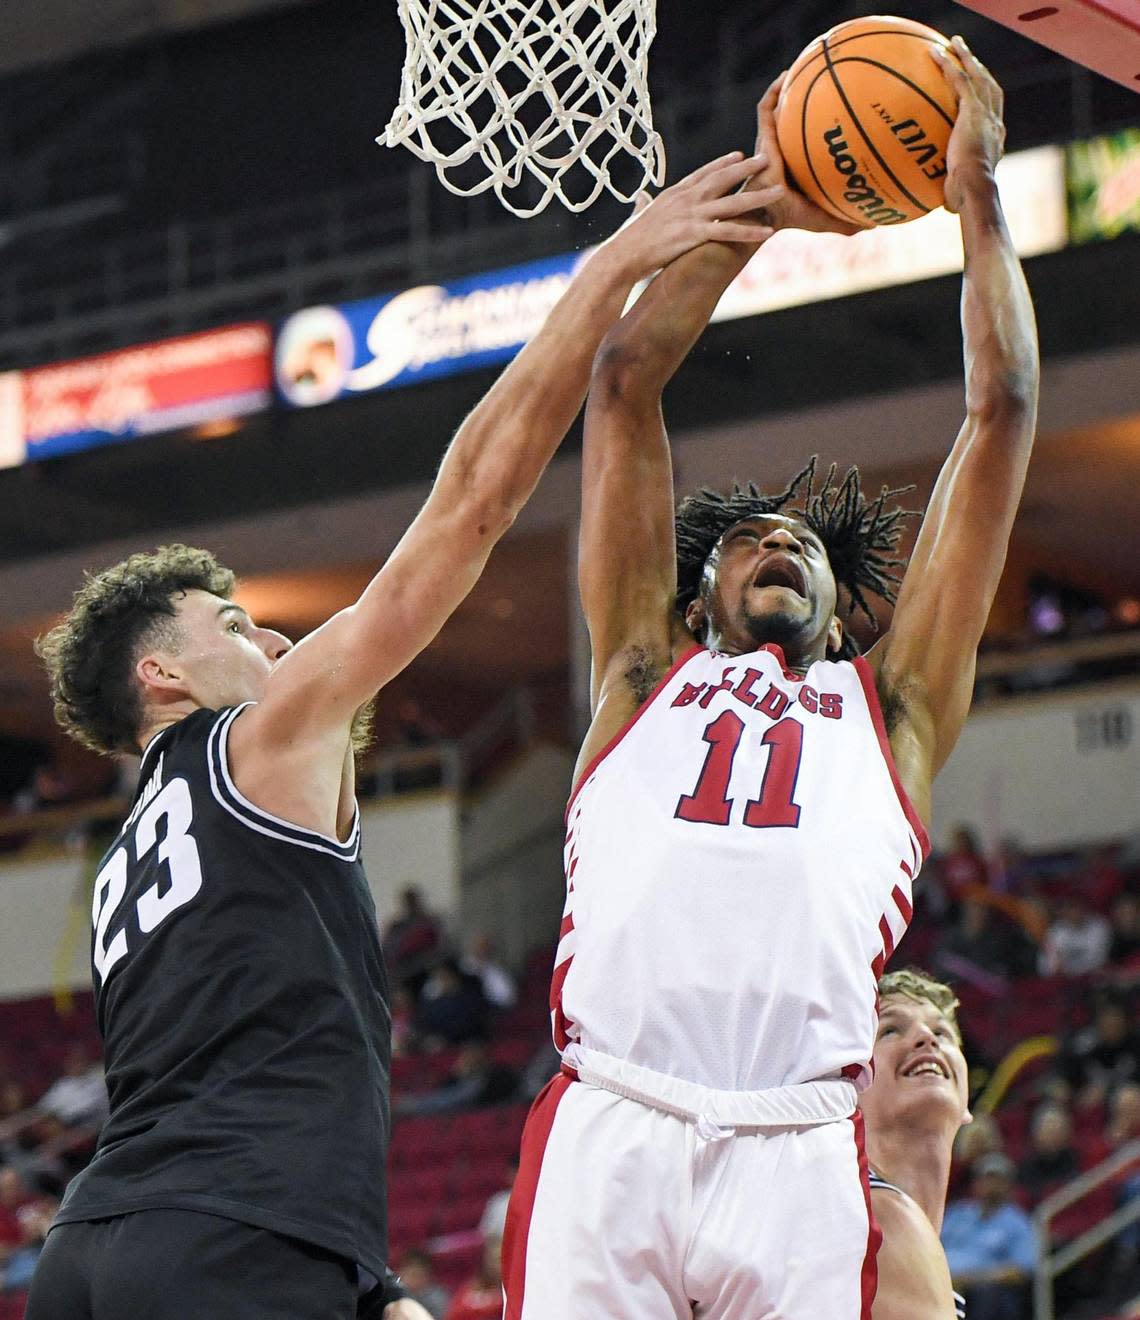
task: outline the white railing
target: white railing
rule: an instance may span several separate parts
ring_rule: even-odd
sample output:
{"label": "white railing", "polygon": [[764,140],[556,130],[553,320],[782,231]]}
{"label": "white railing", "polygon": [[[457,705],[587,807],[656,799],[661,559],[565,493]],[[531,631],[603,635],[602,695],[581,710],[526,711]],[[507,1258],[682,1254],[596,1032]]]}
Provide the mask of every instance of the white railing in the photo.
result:
{"label": "white railing", "polygon": [[1073,1240],[1054,1249],[1049,1244],[1049,1227],[1060,1213],[1115,1178],[1132,1164],[1140,1171],[1140,1138],[1130,1142],[1098,1165],[1073,1180],[1045,1199],[1035,1211],[1033,1217],[1041,1249],[1034,1279],[1034,1320],[1055,1320],[1054,1285],[1056,1278],[1140,1219],[1140,1197],[1135,1197]]}

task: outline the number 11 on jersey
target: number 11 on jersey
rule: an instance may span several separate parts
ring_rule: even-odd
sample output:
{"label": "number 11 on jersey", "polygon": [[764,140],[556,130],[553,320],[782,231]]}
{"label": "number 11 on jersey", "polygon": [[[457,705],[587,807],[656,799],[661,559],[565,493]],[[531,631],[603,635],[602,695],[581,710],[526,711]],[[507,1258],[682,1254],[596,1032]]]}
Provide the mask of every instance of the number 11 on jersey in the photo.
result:
{"label": "number 11 on jersey", "polygon": [[[793,800],[802,752],[803,727],[796,719],[786,718],[766,729],[762,742],[768,749],[768,760],[757,796],[746,804],[742,823],[751,828],[798,827],[801,807]],[[734,711],[724,711],[705,728],[702,737],[709,749],[693,792],[680,798],[674,816],[687,822],[729,825],[734,800],[728,797],[728,787],[736,754],[746,725]]]}

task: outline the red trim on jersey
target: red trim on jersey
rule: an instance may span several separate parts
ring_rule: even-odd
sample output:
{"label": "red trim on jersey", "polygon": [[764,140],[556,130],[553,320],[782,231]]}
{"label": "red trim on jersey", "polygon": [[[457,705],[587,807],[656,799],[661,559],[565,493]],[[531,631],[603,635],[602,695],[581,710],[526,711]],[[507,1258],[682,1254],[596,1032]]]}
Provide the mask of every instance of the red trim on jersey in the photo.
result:
{"label": "red trim on jersey", "polygon": [[883,1234],[874,1216],[869,1180],[869,1170],[865,1147],[865,1132],[862,1112],[857,1109],[852,1116],[859,1172],[868,1218],[868,1230],[867,1247],[861,1272],[861,1301],[860,1320],[872,1320],[872,1306],[876,1295],[878,1278],[877,1257],[883,1238]]}
{"label": "red trim on jersey", "polygon": [[529,1231],[543,1159],[560,1101],[576,1080],[567,1072],[559,1072],[536,1098],[527,1118],[520,1147],[519,1164],[508,1207],[502,1243],[502,1273],[505,1301],[504,1320],[521,1320],[523,1304]]}
{"label": "red trim on jersey", "polygon": [[892,930],[885,914],[880,919],[879,928],[882,939],[884,964],[890,959],[894,951],[895,943]]}
{"label": "red trim on jersey", "polygon": [[670,681],[690,659],[699,652],[706,651],[698,642],[677,659],[655,687],[651,693],[619,731],[588,764],[575,783],[565,813],[567,819],[581,788],[602,762],[619,744],[660,695]]}
{"label": "red trim on jersey", "polygon": [[927,830],[914,808],[900,780],[891,750],[879,699],[873,671],[865,658],[860,656],[854,658],[853,663],[863,688],[867,704],[884,759],[904,813],[919,842],[924,860],[931,853],[931,844]]}
{"label": "red trim on jersey", "polygon": [[900,886],[896,885],[892,891],[892,896],[897,907],[908,927],[913,915],[913,905],[907,898]]}
{"label": "red trim on jersey", "polygon": [[559,932],[559,942],[576,928],[574,926],[573,914],[569,913],[563,918]]}
{"label": "red trim on jersey", "polygon": [[573,961],[573,954],[554,968],[550,992],[550,1009],[552,1016],[552,1026],[555,1044],[559,1051],[563,1051],[570,1042],[569,1028],[573,1025],[562,1010],[562,993],[567,976]]}

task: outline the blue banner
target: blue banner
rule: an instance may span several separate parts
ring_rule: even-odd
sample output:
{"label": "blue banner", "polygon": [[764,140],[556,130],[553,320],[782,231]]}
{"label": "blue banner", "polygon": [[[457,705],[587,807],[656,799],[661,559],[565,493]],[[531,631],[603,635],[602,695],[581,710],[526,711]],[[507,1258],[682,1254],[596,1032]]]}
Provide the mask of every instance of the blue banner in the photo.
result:
{"label": "blue banner", "polygon": [[393,388],[507,362],[538,331],[587,253],[559,256],[441,284],[417,286],[392,295],[333,306],[309,307],[288,318],[280,327],[275,350],[275,377],[280,396],[290,405],[306,408],[355,394]]}

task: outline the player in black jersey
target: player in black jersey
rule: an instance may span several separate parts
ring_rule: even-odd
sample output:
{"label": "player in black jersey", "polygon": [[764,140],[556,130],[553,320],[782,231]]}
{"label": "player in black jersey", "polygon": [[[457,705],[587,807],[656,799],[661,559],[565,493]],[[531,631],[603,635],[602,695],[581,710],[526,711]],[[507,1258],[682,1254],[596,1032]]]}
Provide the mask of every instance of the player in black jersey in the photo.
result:
{"label": "player in black jersey", "polygon": [[969,1122],[967,1072],[956,1015],[957,1000],[950,988],[913,969],[889,973],[879,981],[880,1017],[874,1054],[874,1081],[860,1096],[870,1174],[872,1209],[882,1235],[877,1259],[878,1285],[872,1312],[873,1320],[964,1320],[964,1302],[952,1289],[950,1273],[938,1235],[943,1218],[954,1138],[964,1123]]}
{"label": "player in black jersey", "polygon": [[235,579],[206,552],[176,545],[130,559],[86,581],[68,618],[41,641],[62,726],[100,752],[143,752],[136,800],[95,881],[93,959],[98,1021],[104,1040],[111,1114],[91,1164],[69,1187],[31,1288],[28,1320],[340,1320],[358,1313],[388,1320],[425,1320],[387,1272],[385,1169],[388,1131],[389,1007],[373,902],[362,870],[351,742],[355,714],[429,643],[478,578],[491,549],[516,516],[583,402],[595,351],[638,281],[710,237],[758,242],[770,232],[743,214],[780,194],[735,193],[763,162],[733,152],[665,191],[586,262],[543,327],[458,430],[422,512],[359,599],[297,645],[256,623],[231,598]]}

